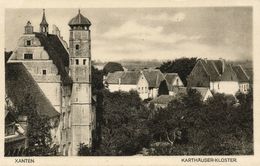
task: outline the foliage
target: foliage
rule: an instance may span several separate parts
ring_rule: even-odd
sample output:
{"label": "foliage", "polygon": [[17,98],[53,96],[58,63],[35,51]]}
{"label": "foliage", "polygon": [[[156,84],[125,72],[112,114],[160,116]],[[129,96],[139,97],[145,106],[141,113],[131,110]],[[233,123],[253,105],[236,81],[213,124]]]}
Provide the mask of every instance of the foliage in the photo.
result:
{"label": "foliage", "polygon": [[[239,94],[237,98],[241,103],[238,107],[235,103],[235,98],[224,94],[214,94],[214,98],[210,98],[206,103],[199,102],[196,92],[189,91],[188,95],[172,101],[166,108],[158,111],[150,122],[154,125],[150,128],[153,135],[153,141],[158,142],[168,142],[168,144],[153,146],[149,149],[150,155],[222,155],[253,154],[253,111],[251,105],[253,97],[251,92],[248,94]],[[181,141],[176,141],[176,131],[180,131],[179,140]],[[167,138],[167,131],[170,139]]]}
{"label": "foliage", "polygon": [[178,74],[180,77],[185,86],[187,85],[186,77],[187,79],[187,77],[190,73],[194,67],[197,61],[197,58],[180,58],[172,61],[168,61],[163,63],[159,68],[163,73],[178,73]]}
{"label": "foliage", "polygon": [[36,110],[36,105],[35,101],[33,97],[29,95],[27,95],[24,100],[20,106],[18,106],[19,113],[20,115],[24,115],[28,117],[28,127],[27,131],[28,141],[28,147],[31,156],[45,156],[52,155],[55,153],[51,147],[52,140],[50,131],[53,127],[50,122],[50,121],[49,117],[40,114],[39,111],[41,110]]}
{"label": "foliage", "polygon": [[92,66],[91,73],[92,71],[92,94],[95,95],[97,95],[95,94],[99,92],[98,91],[104,88],[103,81],[103,72],[102,70],[98,70],[98,69]]}
{"label": "foliage", "polygon": [[109,73],[112,73],[116,71],[124,71],[124,70],[121,64],[116,62],[109,62],[104,66],[103,71],[105,76],[106,75]]}
{"label": "foliage", "polygon": [[145,121],[146,121],[148,113],[145,111],[147,111],[143,106],[140,97],[136,91],[124,92],[117,92],[111,93],[105,90],[101,93],[103,93],[103,112],[102,117],[98,120],[102,120],[101,125],[101,139],[100,143],[99,148],[95,149],[96,155],[131,155],[135,154],[139,151],[145,146],[149,144],[148,131]]}
{"label": "foliage", "polygon": [[86,145],[84,143],[80,143],[79,145],[78,156],[91,156],[92,155],[92,151],[91,148],[90,148]]}

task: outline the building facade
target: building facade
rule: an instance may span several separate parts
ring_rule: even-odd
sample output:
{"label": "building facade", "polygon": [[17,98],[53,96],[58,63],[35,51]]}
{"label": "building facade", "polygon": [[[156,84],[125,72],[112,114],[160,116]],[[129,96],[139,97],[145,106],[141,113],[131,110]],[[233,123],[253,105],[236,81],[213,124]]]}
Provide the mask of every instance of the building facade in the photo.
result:
{"label": "building facade", "polygon": [[[20,68],[25,68],[25,72],[33,79],[29,79],[39,92],[41,94],[46,98],[46,102],[50,104],[50,108],[58,119],[58,123],[53,131],[51,131],[54,144],[59,146],[59,150],[62,155],[77,155],[80,142],[88,146],[92,146],[92,134],[94,123],[95,112],[93,111],[91,87],[91,45],[90,30],[91,22],[79,12],[76,16],[69,21],[70,33],[69,44],[69,48],[67,48],[67,43],[63,40],[57,27],[55,25],[53,30],[54,34],[49,34],[49,25],[46,18],[44,9],[42,19],[40,26],[40,32],[35,32],[33,27],[30,21],[27,22],[24,33],[20,38],[17,46],[11,55],[6,65],[11,71],[13,66],[17,66]],[[40,107],[40,111],[44,110],[44,106]],[[12,94],[10,92],[8,97],[12,98]],[[12,84],[12,80],[10,80],[9,84]]]}
{"label": "building facade", "polygon": [[137,91],[141,99],[147,99],[149,96],[149,92],[148,90],[149,86],[148,82],[145,77],[142,71],[119,71],[112,73],[108,73],[107,77],[105,78],[104,82],[111,93],[112,92],[119,91],[123,91],[130,92],[128,91],[133,90]]}
{"label": "building facade", "polygon": [[[245,72],[237,71],[236,73],[235,67],[230,64],[226,63],[223,59],[218,60],[214,60],[200,59],[198,61],[189,75],[187,79],[187,86],[190,87],[207,87],[212,91],[216,92],[217,93],[223,93],[227,94],[234,95],[238,92],[240,88],[240,84],[249,84],[249,79]],[[242,81],[240,77],[247,78]]]}

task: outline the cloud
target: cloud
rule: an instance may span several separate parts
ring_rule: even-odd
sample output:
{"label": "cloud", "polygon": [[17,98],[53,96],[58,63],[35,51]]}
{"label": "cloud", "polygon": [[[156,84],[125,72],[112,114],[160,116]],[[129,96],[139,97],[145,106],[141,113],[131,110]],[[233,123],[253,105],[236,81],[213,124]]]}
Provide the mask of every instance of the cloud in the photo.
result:
{"label": "cloud", "polygon": [[167,21],[176,22],[180,22],[184,20],[186,16],[185,13],[179,12],[180,13],[176,13],[173,15],[172,15],[166,13],[162,13],[158,15],[148,15],[145,17],[144,18],[144,19],[152,21]]}
{"label": "cloud", "polygon": [[162,26],[158,26],[154,27],[140,24],[133,20],[132,21],[128,21],[121,26],[116,28],[111,29],[103,34],[102,35],[103,38],[112,39],[119,39],[119,38],[127,40],[132,40],[149,42],[158,43],[175,43],[186,40],[197,40],[201,37],[199,36],[187,36],[182,34],[174,33],[165,33],[163,32],[163,28]]}

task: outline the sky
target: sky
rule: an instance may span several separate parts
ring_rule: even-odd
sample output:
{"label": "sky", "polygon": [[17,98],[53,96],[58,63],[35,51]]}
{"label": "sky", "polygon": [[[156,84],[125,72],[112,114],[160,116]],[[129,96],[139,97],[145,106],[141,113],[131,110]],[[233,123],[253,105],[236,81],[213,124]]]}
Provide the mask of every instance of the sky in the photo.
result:
{"label": "sky", "polygon": [[[91,28],[92,56],[93,60],[109,61],[130,60],[149,60],[153,59],[162,60],[170,60],[182,57],[195,57],[213,59],[223,58],[229,60],[252,60],[252,7],[204,7],[174,8],[170,8],[95,8],[81,9],[81,13],[90,20],[92,24]],[[42,9],[6,9],[5,14],[5,48],[7,52],[15,49],[19,38],[24,32],[24,27],[29,20],[34,27],[34,31],[39,31],[39,27],[42,17]],[[55,24],[59,28],[64,39],[68,42],[69,36],[69,28],[68,23],[70,19],[77,15],[79,9],[57,9],[47,8],[45,10],[47,22],[49,23],[49,32],[52,32],[52,25]]]}

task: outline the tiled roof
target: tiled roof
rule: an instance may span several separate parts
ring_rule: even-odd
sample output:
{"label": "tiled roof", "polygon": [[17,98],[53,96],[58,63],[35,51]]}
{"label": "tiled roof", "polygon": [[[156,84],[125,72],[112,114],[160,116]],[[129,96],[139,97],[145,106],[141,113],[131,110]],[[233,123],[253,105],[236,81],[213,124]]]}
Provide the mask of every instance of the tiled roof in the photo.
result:
{"label": "tiled roof", "polygon": [[237,76],[239,82],[249,82],[249,77],[245,71],[243,69],[241,65],[236,65],[238,66],[234,66],[232,67]]}
{"label": "tiled roof", "polygon": [[12,51],[8,52],[5,51],[5,64],[7,62],[13,52]]}
{"label": "tiled roof", "polygon": [[201,94],[202,98],[205,98],[206,95],[209,89],[210,88],[202,87],[193,87],[190,89],[195,89],[196,90]]}
{"label": "tiled roof", "polygon": [[205,69],[207,74],[210,76],[211,80],[212,81],[216,81],[220,80],[219,75],[220,74],[216,66],[215,65],[215,61],[209,60],[200,60],[200,64],[201,62],[202,64]]}
{"label": "tiled roof", "polygon": [[[205,97],[209,89],[205,87],[191,87],[191,89],[195,89],[196,90],[201,94],[202,98],[206,98]],[[187,87],[174,87],[173,90],[174,93],[177,94],[187,94]]]}
{"label": "tiled roof", "polygon": [[160,84],[163,80],[165,80],[164,76],[161,72],[160,70],[151,70],[147,69],[149,70],[143,70],[143,73],[145,77],[148,82],[149,88],[158,88]]}
{"label": "tiled roof", "polygon": [[165,76],[166,81],[170,84],[172,84],[178,76],[178,73],[166,73]]}
{"label": "tiled roof", "polygon": [[166,73],[165,75],[165,79],[167,82],[167,84],[168,90],[172,90],[173,86],[174,85],[172,85],[174,81],[175,81],[178,76],[178,73]]}
{"label": "tiled roof", "polygon": [[223,60],[201,60],[203,59],[199,60],[199,63],[201,63],[206,72],[210,77],[210,80],[213,81],[237,81],[237,77],[236,74],[232,68],[233,67],[229,64],[228,64]]}
{"label": "tiled roof", "polygon": [[90,26],[91,24],[91,22],[87,19],[89,18],[84,17],[80,12],[79,10],[79,13],[76,15],[78,16],[76,16],[70,20],[68,24],[69,26],[78,25],[85,25]]}
{"label": "tiled roof", "polygon": [[49,117],[54,117],[59,115],[59,114],[55,109],[50,102],[46,97],[38,85],[22,63],[7,63],[6,66],[6,71],[5,75],[6,79],[5,90],[7,95],[13,103],[16,107],[17,106],[21,105],[27,95],[28,94],[34,97],[36,104],[36,108],[39,112],[40,114],[45,115]]}
{"label": "tiled roof", "polygon": [[106,82],[109,84],[118,84],[119,82],[119,78],[121,82],[121,84],[137,84],[138,81],[141,74],[139,71],[116,71],[118,72],[111,73],[110,72],[107,76]]}
{"label": "tiled roof", "polygon": [[176,98],[174,97],[176,96],[165,95],[161,95],[157,97],[150,101],[153,103],[158,104],[167,104]]}
{"label": "tiled roof", "polygon": [[64,85],[73,83],[66,70],[69,66],[69,55],[57,35],[47,34],[47,35],[40,33],[35,32],[36,37],[40,40],[41,44],[47,52],[50,58],[56,66],[58,69],[59,74],[61,75],[61,79]]}

